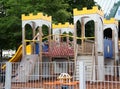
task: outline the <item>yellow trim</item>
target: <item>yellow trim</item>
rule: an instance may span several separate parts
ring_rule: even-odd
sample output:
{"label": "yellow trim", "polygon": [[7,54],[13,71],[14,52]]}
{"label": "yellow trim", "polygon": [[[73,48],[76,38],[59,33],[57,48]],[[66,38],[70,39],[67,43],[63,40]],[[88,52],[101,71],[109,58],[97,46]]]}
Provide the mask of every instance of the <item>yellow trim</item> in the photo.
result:
{"label": "yellow trim", "polygon": [[98,9],[98,6],[93,6],[93,8],[92,9],[88,9],[85,7],[81,10],[76,9],[78,8],[73,9],[73,15],[75,16],[88,14],[98,14],[102,16],[104,16],[104,15],[103,11]]}
{"label": "yellow trim", "polygon": [[65,24],[60,23],[56,24],[52,24],[53,31],[55,28],[70,28],[74,29],[74,25],[69,23],[70,22],[66,22]]}
{"label": "yellow trim", "polygon": [[59,35],[61,37],[70,37],[78,39],[94,39],[96,37],[82,37],[84,38],[80,37],[77,37],[66,34],[56,34],[54,35],[50,35],[46,36],[43,38],[41,39],[44,39],[50,36],[54,36]]}
{"label": "yellow trim", "polygon": [[23,40],[26,42],[40,42],[37,40]]}
{"label": "yellow trim", "polygon": [[51,22],[52,21],[52,17],[50,16],[45,15],[44,17],[43,13],[37,13],[37,15],[33,15],[33,13],[31,13],[27,16],[24,14],[22,14],[22,18],[20,19],[25,20],[34,20],[39,19],[46,20]]}
{"label": "yellow trim", "polygon": [[[43,39],[54,36],[59,35],[61,37],[70,37],[78,39],[94,39],[96,37],[82,37],[84,38],[80,37],[76,37],[72,35],[64,34],[56,34],[52,35],[53,34],[46,36],[41,39]],[[39,40],[23,40],[26,42],[39,42]]]}
{"label": "yellow trim", "polygon": [[117,24],[118,26],[118,21],[114,18],[110,18],[109,20],[105,19],[103,20],[104,24]]}

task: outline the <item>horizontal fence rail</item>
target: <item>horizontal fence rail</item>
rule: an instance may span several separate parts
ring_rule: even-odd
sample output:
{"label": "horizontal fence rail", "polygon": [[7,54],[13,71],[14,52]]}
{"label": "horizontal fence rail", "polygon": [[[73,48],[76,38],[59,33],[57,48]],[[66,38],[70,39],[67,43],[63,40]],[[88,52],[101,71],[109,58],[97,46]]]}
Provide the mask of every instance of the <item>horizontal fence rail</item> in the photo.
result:
{"label": "horizontal fence rail", "polygon": [[[96,65],[84,65],[84,63],[82,62],[75,63],[70,61],[60,62],[56,61],[50,62],[40,62],[32,63],[32,60],[30,64],[20,62],[16,63],[0,63],[0,67],[2,68],[0,71],[0,89],[120,89],[120,66],[116,66]],[[4,68],[2,67],[5,66]],[[10,87],[12,88],[7,88]]]}
{"label": "horizontal fence rail", "polygon": [[[72,62],[41,62],[43,63],[39,63],[33,64],[32,63],[29,65],[23,65],[19,63],[12,63],[12,73],[11,86],[12,88],[10,89],[23,89],[21,88],[26,89],[63,89],[61,88],[66,89],[71,88],[78,89],[79,85],[79,81],[76,80],[76,75],[74,69],[75,71],[75,64]],[[62,73],[63,75],[63,77],[59,78],[59,77]],[[69,78],[68,76],[69,74]]]}
{"label": "horizontal fence rail", "polygon": [[[91,76],[91,80],[87,80],[89,81],[86,80],[86,85],[86,89],[120,89],[120,66],[103,66],[99,65],[101,66],[93,66],[92,76]],[[92,75],[91,74],[87,72],[87,67],[88,67],[87,65],[85,70],[86,72],[86,77],[87,79],[87,76]]]}

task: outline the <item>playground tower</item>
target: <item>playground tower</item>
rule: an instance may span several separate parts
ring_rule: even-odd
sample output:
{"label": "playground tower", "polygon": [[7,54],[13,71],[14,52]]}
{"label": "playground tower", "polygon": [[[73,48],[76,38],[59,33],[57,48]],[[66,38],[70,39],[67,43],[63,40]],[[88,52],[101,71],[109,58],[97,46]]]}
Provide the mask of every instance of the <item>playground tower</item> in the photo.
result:
{"label": "playground tower", "polygon": [[[36,76],[32,77],[28,76],[29,75],[40,75],[42,72],[42,66],[39,70],[39,66],[41,65],[36,65],[36,63],[41,62],[42,62],[42,37],[43,35],[42,30],[42,26],[44,25],[48,26],[49,30],[49,35],[51,32],[51,16],[50,16],[45,15],[44,17],[43,13],[39,13],[36,15],[30,14],[27,16],[23,14],[22,17],[22,58],[19,66],[17,70],[16,71],[17,76],[11,80],[13,81],[11,82],[28,82],[30,80],[37,80],[40,78]],[[25,27],[28,23],[31,27],[33,31],[32,32],[32,39],[26,39],[26,36],[25,31],[28,29],[25,29]],[[39,45],[38,49],[36,44],[37,44]],[[37,53],[36,50],[39,50]],[[29,46],[28,44],[29,42]],[[49,39],[50,41],[50,38]]]}

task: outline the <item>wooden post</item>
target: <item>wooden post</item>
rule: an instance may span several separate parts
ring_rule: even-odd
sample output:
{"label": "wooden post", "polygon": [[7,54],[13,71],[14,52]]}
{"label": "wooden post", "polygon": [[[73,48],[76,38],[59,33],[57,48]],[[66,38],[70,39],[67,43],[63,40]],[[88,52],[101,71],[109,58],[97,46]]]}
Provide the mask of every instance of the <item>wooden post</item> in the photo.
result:
{"label": "wooden post", "polygon": [[[43,37],[42,31],[42,27],[41,26],[38,28],[39,32],[39,55],[40,67],[40,75],[42,75],[42,35]],[[41,79],[43,78],[41,77],[40,77]]]}
{"label": "wooden post", "polygon": [[69,43],[69,34],[67,34],[67,43]]}
{"label": "wooden post", "polygon": [[82,17],[81,20],[81,39],[82,37],[81,41],[82,49],[82,54],[84,51],[84,43],[85,31],[84,21],[84,17]]}
{"label": "wooden post", "polygon": [[[95,22],[95,33],[94,34],[95,34],[95,43],[94,44],[95,44],[95,65],[97,65],[98,66],[98,50],[97,50],[98,49],[98,43],[97,43],[97,29],[98,27],[97,26],[98,26],[98,23],[97,22]],[[95,68],[96,69],[95,71],[96,71],[96,80],[98,78],[98,70],[97,69],[99,69],[98,67],[97,69]],[[96,67],[96,66],[95,67]]]}
{"label": "wooden post", "polygon": [[59,31],[59,42],[62,42],[61,32],[61,28]]}
{"label": "wooden post", "polygon": [[51,50],[51,28],[49,26],[49,36],[48,40],[49,50]]}
{"label": "wooden post", "polygon": [[40,25],[39,30],[39,47],[40,53],[39,51],[40,58],[40,62],[42,62],[42,38],[43,34],[42,31],[42,27]]}
{"label": "wooden post", "polygon": [[[33,43],[32,46],[32,53],[35,54],[35,49],[36,51],[35,46],[35,42],[31,42]],[[34,41],[35,33],[35,24],[33,22],[33,30],[32,28],[33,32],[33,37],[32,37]]]}
{"label": "wooden post", "polygon": [[115,80],[117,79],[117,66],[116,59],[116,55],[115,42],[115,30],[113,28],[112,33],[112,38],[113,46],[112,44],[113,52],[114,64],[114,68]]}
{"label": "wooden post", "polygon": [[[49,38],[48,38],[49,50],[49,51],[53,50],[51,48],[51,28],[49,26]],[[50,73],[52,76],[53,72],[53,66],[52,61],[52,57],[50,55],[49,59],[50,57],[50,65],[51,63],[50,68]]]}
{"label": "wooden post", "polygon": [[76,23],[75,22],[74,29],[73,39],[74,45],[73,43],[74,48],[74,52],[75,52],[76,42],[77,42],[76,37],[76,29],[77,31],[76,27]]}
{"label": "wooden post", "polygon": [[76,38],[76,22],[74,25],[74,32],[73,37],[74,35],[73,39],[74,43],[73,45],[74,49],[74,74],[76,74],[76,63],[77,55],[76,50],[79,50],[77,49],[76,48],[76,41],[77,43]]}
{"label": "wooden post", "polygon": [[26,54],[26,48],[25,35],[25,27],[22,27],[22,56],[24,57]]}
{"label": "wooden post", "polygon": [[95,64],[98,65],[98,53],[97,46],[98,48],[97,37],[97,25],[98,25],[96,21],[95,24],[95,34],[94,32],[95,36]]}

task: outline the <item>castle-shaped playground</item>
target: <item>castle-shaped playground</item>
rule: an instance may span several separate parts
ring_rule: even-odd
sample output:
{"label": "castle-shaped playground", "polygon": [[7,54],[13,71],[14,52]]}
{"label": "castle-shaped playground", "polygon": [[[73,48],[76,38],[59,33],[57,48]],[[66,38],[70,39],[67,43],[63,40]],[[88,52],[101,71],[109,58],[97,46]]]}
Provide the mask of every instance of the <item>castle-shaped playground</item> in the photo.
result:
{"label": "castle-shaped playground", "polygon": [[[99,73],[98,77],[100,80],[104,80],[104,76],[109,73],[104,73],[103,67],[100,66],[103,65],[108,65],[112,66],[117,65],[117,61],[119,60],[118,51],[118,21],[117,21],[113,18],[112,18],[108,20],[104,18],[104,14],[103,11],[99,10],[97,6],[95,6],[91,9],[83,8],[82,10],[74,9],[73,12],[73,24],[68,23],[70,22],[65,22],[65,24],[60,23],[56,24],[52,24],[52,17],[47,15],[43,15],[43,13],[38,13],[35,15],[31,14],[27,15],[22,14],[22,44],[18,49],[18,50],[13,58],[8,61],[12,62],[16,62],[21,59],[21,62],[16,72],[17,74],[18,72],[18,76],[13,79],[12,81],[24,82],[29,80],[29,76],[28,78],[27,75],[32,74],[32,70],[35,69],[34,71],[35,71],[33,75],[41,73],[40,71],[44,70],[44,68],[40,68],[38,66],[34,66],[35,63],[40,62],[55,62],[59,61],[60,62],[64,61],[66,62],[71,61],[75,63],[75,68],[77,68],[78,62],[79,61],[84,61],[86,65],[90,65],[90,68],[86,71],[91,73],[91,76],[88,76],[88,80],[92,78],[90,77],[96,75],[95,70],[93,66],[98,64]],[[28,24],[31,26],[32,30],[32,39],[26,39],[26,30],[28,30],[24,27]],[[88,28],[87,29],[88,23],[93,23],[91,27],[92,28],[93,28],[91,32],[93,36],[87,36],[86,33],[90,32]],[[43,34],[43,30],[47,30],[49,32],[46,36]],[[25,74],[25,75],[21,73],[19,75],[19,71],[23,71],[24,68]],[[30,68],[26,66],[31,64],[32,62],[33,66],[29,66]],[[46,27],[47,25],[47,29],[43,29],[44,24]],[[54,70],[49,68],[48,67],[49,72]],[[80,36],[76,35],[79,34],[76,32],[81,32]],[[38,77],[33,78],[37,80]],[[58,71],[53,71],[55,72],[60,72]],[[111,71],[114,72],[114,69]],[[35,70],[39,69],[39,71]],[[77,70],[74,71],[78,72]],[[80,29],[77,28],[80,27]],[[94,78],[96,77],[91,77]]]}

